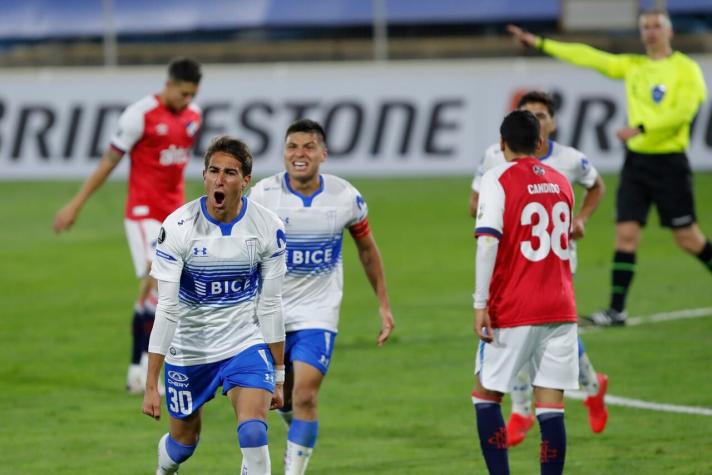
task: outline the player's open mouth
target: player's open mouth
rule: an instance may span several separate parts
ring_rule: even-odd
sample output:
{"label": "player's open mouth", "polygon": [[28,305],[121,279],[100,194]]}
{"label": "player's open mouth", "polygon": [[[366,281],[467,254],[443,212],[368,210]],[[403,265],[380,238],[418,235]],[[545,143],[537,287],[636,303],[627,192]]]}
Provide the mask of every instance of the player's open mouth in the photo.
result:
{"label": "player's open mouth", "polygon": [[296,161],[292,163],[292,164],[295,169],[299,171],[303,171],[306,170],[307,166],[307,163],[303,161]]}
{"label": "player's open mouth", "polygon": [[215,192],[214,193],[214,200],[217,205],[222,205],[225,199],[225,195],[223,192],[217,191]]}

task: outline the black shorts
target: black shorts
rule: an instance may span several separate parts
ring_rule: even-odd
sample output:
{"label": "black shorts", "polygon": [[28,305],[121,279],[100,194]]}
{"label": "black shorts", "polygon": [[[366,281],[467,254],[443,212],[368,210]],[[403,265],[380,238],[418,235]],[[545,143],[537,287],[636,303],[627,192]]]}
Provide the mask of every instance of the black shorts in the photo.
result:
{"label": "black shorts", "polygon": [[627,150],[617,192],[616,215],[616,222],[636,221],[645,226],[651,203],[654,203],[657,209],[661,226],[671,228],[684,228],[696,222],[691,169],[685,153],[657,154],[641,154]]}

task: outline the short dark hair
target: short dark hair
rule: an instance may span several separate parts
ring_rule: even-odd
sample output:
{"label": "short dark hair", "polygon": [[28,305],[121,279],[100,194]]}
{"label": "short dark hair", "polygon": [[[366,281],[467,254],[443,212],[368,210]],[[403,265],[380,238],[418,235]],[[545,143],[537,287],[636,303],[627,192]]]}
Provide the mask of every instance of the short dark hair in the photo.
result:
{"label": "short dark hair", "polygon": [[201,66],[197,61],[187,58],[177,58],[170,63],[168,69],[168,75],[171,80],[176,81],[188,82],[195,84],[199,84],[202,77]]}
{"label": "short dark hair", "polygon": [[540,127],[538,119],[531,113],[525,110],[515,110],[507,115],[504,119],[500,127],[500,133],[502,138],[511,151],[517,153],[535,154],[540,136]]}
{"label": "short dark hair", "polygon": [[317,122],[309,119],[304,118],[294,121],[288,128],[285,134],[285,138],[291,134],[300,132],[305,133],[311,133],[315,134],[319,137],[325,147],[326,143],[326,135],[323,127]]}
{"label": "short dark hair", "polygon": [[222,152],[232,156],[239,161],[241,170],[243,176],[247,176],[251,175],[253,158],[248,147],[244,142],[226,135],[214,137],[205,154],[204,165],[206,171],[211,158],[215,153]]}
{"label": "short dark hair", "polygon": [[530,91],[523,95],[518,101],[517,108],[520,108],[525,105],[531,103],[540,103],[546,106],[550,116],[554,118],[555,112],[555,105],[554,100],[551,95],[543,91]]}

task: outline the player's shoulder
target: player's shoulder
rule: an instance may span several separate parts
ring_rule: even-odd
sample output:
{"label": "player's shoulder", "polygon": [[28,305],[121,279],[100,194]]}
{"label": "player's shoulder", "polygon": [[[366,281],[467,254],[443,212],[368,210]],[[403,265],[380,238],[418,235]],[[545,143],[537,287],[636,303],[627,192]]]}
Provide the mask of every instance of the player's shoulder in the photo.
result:
{"label": "player's shoulder", "polygon": [[499,157],[504,158],[504,156],[499,142],[496,142],[487,147],[484,154],[485,158],[492,157]]}
{"label": "player's shoulder", "polygon": [[331,174],[320,174],[323,180],[325,192],[326,191],[333,194],[341,194],[345,192],[359,194],[355,186],[345,179]]}
{"label": "player's shoulder", "polygon": [[280,172],[270,176],[263,178],[258,181],[253,185],[252,189],[260,192],[271,191],[276,191],[281,190],[284,173]]}
{"label": "player's shoulder", "polygon": [[125,113],[130,113],[139,115],[143,115],[159,107],[160,103],[157,98],[153,95],[147,95],[136,101],[132,103],[125,109]]}
{"label": "player's shoulder", "polygon": [[256,201],[248,197],[247,198],[247,214],[251,220],[259,226],[264,226],[270,229],[275,228],[282,227],[283,224],[279,216],[273,211]]}
{"label": "player's shoulder", "polygon": [[179,207],[166,217],[162,224],[165,233],[172,235],[176,235],[180,237],[188,235],[193,227],[201,212],[201,206],[200,197]]}
{"label": "player's shoulder", "polygon": [[483,182],[497,181],[511,169],[517,165],[517,161],[507,162],[506,159],[503,163],[499,163],[490,168],[484,173],[482,178]]}
{"label": "player's shoulder", "polygon": [[200,115],[202,114],[202,110],[200,106],[192,102],[187,107],[190,112]]}
{"label": "player's shoulder", "polygon": [[673,61],[679,64],[686,65],[684,66],[695,68],[699,68],[699,64],[692,58],[684,53],[679,51],[675,51],[671,57]]}

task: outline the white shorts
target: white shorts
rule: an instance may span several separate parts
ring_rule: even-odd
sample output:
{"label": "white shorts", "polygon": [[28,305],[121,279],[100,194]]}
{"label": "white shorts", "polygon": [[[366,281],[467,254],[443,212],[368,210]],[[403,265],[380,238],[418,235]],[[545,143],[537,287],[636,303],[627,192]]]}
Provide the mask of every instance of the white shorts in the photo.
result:
{"label": "white shorts", "polygon": [[135,220],[124,219],[124,224],[131,255],[137,277],[140,278],[147,276],[155,252],[156,242],[161,225],[161,222],[153,219]]}
{"label": "white shorts", "polygon": [[503,393],[510,393],[521,369],[528,369],[533,386],[545,388],[567,390],[578,389],[578,348],[577,325],[573,323],[561,323],[559,324],[534,325],[497,329],[493,329],[494,339],[492,343],[480,342],[477,353],[475,375],[479,374],[481,384],[486,389]]}

